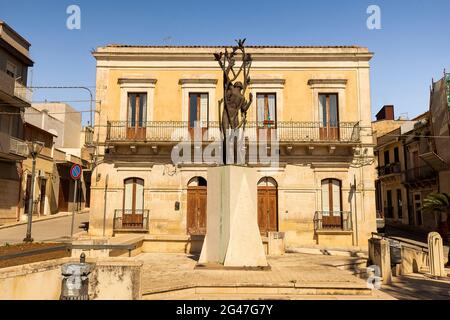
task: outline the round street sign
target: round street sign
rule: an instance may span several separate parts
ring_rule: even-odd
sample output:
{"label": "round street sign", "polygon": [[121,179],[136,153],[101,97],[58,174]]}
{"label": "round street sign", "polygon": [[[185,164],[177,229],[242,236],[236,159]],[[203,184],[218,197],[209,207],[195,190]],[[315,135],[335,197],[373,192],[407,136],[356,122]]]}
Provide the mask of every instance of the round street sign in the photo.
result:
{"label": "round street sign", "polygon": [[72,178],[72,179],[77,180],[81,179],[82,169],[80,165],[75,164],[71,167],[70,172],[70,174]]}

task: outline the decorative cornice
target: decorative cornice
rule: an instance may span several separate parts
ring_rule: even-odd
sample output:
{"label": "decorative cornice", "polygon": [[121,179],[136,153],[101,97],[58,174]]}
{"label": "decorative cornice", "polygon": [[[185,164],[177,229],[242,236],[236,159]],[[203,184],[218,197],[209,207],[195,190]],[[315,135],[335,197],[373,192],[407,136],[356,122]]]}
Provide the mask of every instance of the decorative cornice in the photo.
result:
{"label": "decorative cornice", "polygon": [[347,79],[311,79],[308,81],[308,85],[311,86],[321,86],[325,85],[326,86],[331,85],[335,85],[346,86],[348,81]]}
{"label": "decorative cornice", "polygon": [[217,79],[211,79],[193,78],[184,78],[179,80],[179,85],[194,84],[202,84],[217,85],[218,81]]}
{"label": "decorative cornice", "polygon": [[129,77],[125,78],[119,78],[118,80],[118,84],[150,84],[154,85],[157,83],[157,79],[151,78],[138,78]]}
{"label": "decorative cornice", "polygon": [[258,79],[251,79],[250,81],[250,85],[269,84],[279,85],[284,86],[286,82],[286,80],[285,79],[269,78],[260,78]]}

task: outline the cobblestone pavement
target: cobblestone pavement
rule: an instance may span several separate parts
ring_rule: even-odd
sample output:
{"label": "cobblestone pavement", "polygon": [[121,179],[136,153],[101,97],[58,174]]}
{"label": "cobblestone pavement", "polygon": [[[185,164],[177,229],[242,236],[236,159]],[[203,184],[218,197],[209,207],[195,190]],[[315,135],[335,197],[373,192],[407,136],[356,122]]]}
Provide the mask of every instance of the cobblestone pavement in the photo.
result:
{"label": "cobblestone pavement", "polygon": [[196,257],[179,254],[143,254],[136,258],[144,262],[143,277],[143,293],[147,294],[178,289],[183,289],[195,286],[217,287],[224,286],[255,286],[266,287],[281,286],[292,287],[296,286],[316,288],[322,288],[367,289],[367,285],[365,281],[358,278],[349,271],[338,269],[334,266],[356,260],[355,258],[300,254],[290,254],[280,257],[269,257],[268,261],[271,267],[271,271],[213,270],[203,270],[195,269]]}

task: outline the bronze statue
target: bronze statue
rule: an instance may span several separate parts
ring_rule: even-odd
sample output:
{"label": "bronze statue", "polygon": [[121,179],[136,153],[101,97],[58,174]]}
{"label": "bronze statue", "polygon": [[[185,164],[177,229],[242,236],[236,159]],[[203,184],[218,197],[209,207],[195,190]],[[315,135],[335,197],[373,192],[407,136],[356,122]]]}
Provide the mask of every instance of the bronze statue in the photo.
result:
{"label": "bronze statue", "polygon": [[[247,88],[250,82],[250,72],[252,61],[252,56],[246,53],[244,45],[245,39],[241,40],[237,40],[237,46],[233,47],[230,53],[227,48],[224,52],[214,54],[215,58],[218,62],[223,71],[224,83],[224,98],[220,101],[220,105],[224,105],[221,117],[221,130],[224,142],[224,163],[226,164],[226,145],[227,136],[233,135],[235,130],[240,129],[245,129],[247,118],[247,112],[253,101],[253,97],[251,93],[248,102],[245,97]],[[242,64],[237,71],[235,70],[236,58],[239,54],[242,60]],[[242,75],[243,79],[243,83],[237,80]],[[241,119],[238,118],[240,113]]]}
{"label": "bronze statue", "polygon": [[[227,129],[237,129],[245,125],[247,112],[252,102],[253,98],[251,94],[248,102],[246,101],[245,96],[246,90],[249,84],[250,80],[249,74],[252,62],[252,58],[251,55],[246,53],[244,45],[245,39],[237,41],[238,46],[233,47],[231,53],[226,48],[224,53],[214,54],[215,58],[218,62],[223,71],[224,81],[224,99],[220,102],[223,104],[222,121],[222,132],[225,133]],[[240,53],[242,58],[242,64],[236,73],[235,67],[236,63],[236,56]],[[243,74],[243,79],[244,83],[236,80]],[[242,120],[240,123],[238,115],[240,111],[242,116]]]}

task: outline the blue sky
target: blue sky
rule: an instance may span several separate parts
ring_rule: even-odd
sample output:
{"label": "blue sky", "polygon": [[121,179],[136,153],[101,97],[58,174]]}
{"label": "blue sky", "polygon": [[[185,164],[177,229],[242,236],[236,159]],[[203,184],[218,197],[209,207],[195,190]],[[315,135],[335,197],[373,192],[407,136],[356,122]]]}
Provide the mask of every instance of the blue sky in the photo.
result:
{"label": "blue sky", "polygon": [[[421,0],[369,1],[364,0],[268,1],[163,1],[49,0],[36,1],[28,0],[0,0],[0,19],[4,20],[32,43],[32,56],[35,63],[32,79],[34,86],[88,86],[95,90],[95,62],[90,52],[98,46],[111,43],[188,45],[192,44],[215,45],[233,44],[233,39],[246,36],[249,45],[365,45],[376,54],[372,62],[372,113],[376,114],[383,104],[395,104],[397,116],[409,114],[410,119],[428,109],[430,80],[441,78],[445,67],[450,70],[450,37],[448,32],[449,24],[450,0],[425,1]],[[34,101],[53,100],[76,101],[88,99],[88,93],[78,90],[36,90]],[[382,30],[369,30],[366,26],[367,15],[366,10],[371,3],[381,7]],[[81,30],[70,30],[66,29],[67,7],[73,3],[81,7]],[[89,102],[71,102],[78,110],[89,110]],[[231,13],[226,11],[227,6],[234,8]],[[86,112],[83,118],[87,122],[89,117]]]}

